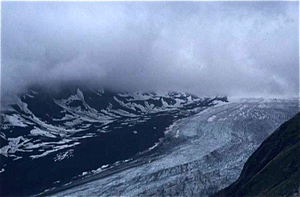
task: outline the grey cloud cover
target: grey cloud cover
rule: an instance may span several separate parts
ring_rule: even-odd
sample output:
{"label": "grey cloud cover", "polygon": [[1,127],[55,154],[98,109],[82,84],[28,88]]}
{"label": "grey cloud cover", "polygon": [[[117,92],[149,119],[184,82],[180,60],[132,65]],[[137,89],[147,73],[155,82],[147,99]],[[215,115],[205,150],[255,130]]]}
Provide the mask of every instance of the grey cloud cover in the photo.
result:
{"label": "grey cloud cover", "polygon": [[1,75],[1,90],[2,96],[14,94],[23,90],[29,85],[37,83],[54,86],[72,81],[77,81],[91,85],[129,91],[170,90],[189,92],[199,95],[262,96],[270,95],[299,96],[299,2],[293,2],[1,2],[1,48],[2,52]]}

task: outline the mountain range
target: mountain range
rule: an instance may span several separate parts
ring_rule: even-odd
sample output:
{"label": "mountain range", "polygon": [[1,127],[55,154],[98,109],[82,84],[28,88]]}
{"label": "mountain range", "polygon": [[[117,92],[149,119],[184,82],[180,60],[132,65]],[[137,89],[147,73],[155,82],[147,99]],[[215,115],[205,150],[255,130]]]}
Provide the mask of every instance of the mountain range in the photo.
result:
{"label": "mountain range", "polygon": [[137,92],[130,94],[125,92],[119,93],[106,90],[98,90],[72,86],[57,90],[45,90],[40,87],[32,87],[28,92],[21,96],[16,103],[10,105],[6,110],[1,112],[1,151],[1,195],[28,195],[43,191],[50,187],[62,185],[88,171],[95,170],[104,165],[111,165],[117,162],[127,160],[134,156],[141,154],[157,145],[164,136],[165,129],[176,120],[189,116],[207,108],[215,105],[219,102],[227,102],[227,97],[201,98],[185,93],[172,92],[156,93],[152,92],[142,93]]}
{"label": "mountain range", "polygon": [[[295,115],[299,110],[299,99],[245,99],[233,100],[223,96],[202,98],[187,93],[173,92],[119,92],[75,86],[70,86],[55,90],[36,86],[29,89],[27,93],[20,95],[18,101],[1,110],[0,155],[0,166],[1,196],[46,195],[66,196],[71,195],[93,196],[97,195],[106,196],[171,196],[191,196],[195,195],[206,196],[212,195],[221,190],[233,184],[242,184],[237,182],[240,174],[245,178],[244,171],[248,172],[252,167],[243,170],[243,165],[247,166],[247,160],[270,134],[285,121]],[[222,196],[230,193],[217,193]]]}

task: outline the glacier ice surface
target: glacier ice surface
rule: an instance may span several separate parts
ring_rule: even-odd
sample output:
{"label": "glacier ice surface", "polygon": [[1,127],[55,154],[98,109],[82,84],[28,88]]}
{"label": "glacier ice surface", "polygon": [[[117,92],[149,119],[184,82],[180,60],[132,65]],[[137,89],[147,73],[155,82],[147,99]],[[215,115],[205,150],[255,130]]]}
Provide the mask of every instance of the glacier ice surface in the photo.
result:
{"label": "glacier ice surface", "polygon": [[[166,136],[162,143],[156,147],[156,153],[141,158],[142,161],[140,165],[133,165],[137,161],[132,160],[122,165],[129,167],[105,177],[66,190],[55,194],[53,196],[134,196],[142,195],[147,196],[156,195],[189,196],[194,195],[207,196],[229,185],[237,179],[245,162],[265,138],[270,134],[282,123],[291,117],[299,111],[297,100],[285,101],[287,100],[271,100],[257,99],[253,100],[245,99],[226,104],[218,105],[203,111],[189,118],[185,118],[178,121],[171,125],[165,132]],[[102,170],[97,170],[97,173],[101,174]]]}

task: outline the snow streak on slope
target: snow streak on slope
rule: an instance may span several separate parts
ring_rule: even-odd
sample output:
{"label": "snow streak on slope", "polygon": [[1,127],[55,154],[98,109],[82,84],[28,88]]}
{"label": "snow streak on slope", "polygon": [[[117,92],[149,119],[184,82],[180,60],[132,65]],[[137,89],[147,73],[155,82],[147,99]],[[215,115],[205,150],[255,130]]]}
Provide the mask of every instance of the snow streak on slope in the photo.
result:
{"label": "snow streak on slope", "polygon": [[136,196],[140,195],[151,196],[169,195],[174,196],[189,196],[196,195],[205,196],[210,195],[234,182],[238,177],[245,162],[265,138],[272,132],[282,123],[287,120],[299,111],[298,100],[280,100],[246,99],[244,100],[222,105],[218,105],[207,109],[191,117],[180,120],[173,124],[166,132],[166,136],[162,145],[158,147],[157,151],[151,155],[140,158],[140,163],[133,161],[123,164],[124,168],[119,170],[110,169],[112,173],[100,174],[104,172],[97,173],[100,179],[60,192],[53,196],[67,196],[71,195],[82,196]]}
{"label": "snow streak on slope", "polygon": [[22,96],[17,103],[11,105],[9,110],[1,112],[0,157],[1,186],[0,195],[29,195],[43,191],[50,187],[58,187],[73,179],[77,179],[94,171],[102,170],[102,166],[125,163],[137,154],[142,155],[155,149],[163,141],[165,129],[176,120],[186,117],[227,100],[227,97],[199,98],[190,94],[169,92],[163,93],[137,93],[131,94],[89,89],[85,88],[70,87],[59,91],[48,91],[37,88]]}
{"label": "snow streak on slope", "polygon": [[[32,91],[24,96],[10,111],[1,114],[2,119],[1,132],[2,139],[6,141],[0,150],[0,154],[11,157],[19,158],[23,156],[16,156],[15,153],[22,147],[24,151],[32,151],[39,148],[40,155],[30,156],[36,158],[44,156],[51,152],[65,148],[65,146],[57,146],[60,144],[68,144],[67,147],[78,144],[74,142],[84,138],[88,138],[96,135],[89,132],[91,126],[96,127],[98,132],[109,132],[114,129],[110,126],[117,121],[120,121],[119,129],[124,125],[132,125],[144,122],[150,118],[147,115],[177,110],[190,106],[197,111],[197,107],[203,107],[202,103],[213,103],[213,99],[202,99],[183,93],[167,93],[159,95],[155,93],[137,93],[130,95],[125,93],[113,94],[102,91],[86,92],[89,94],[85,97],[83,92],[78,88],[75,93],[70,95],[66,98],[50,98],[47,101],[44,97],[50,95],[39,95],[37,91]],[[30,133],[25,132],[20,134],[24,139],[22,143],[18,144],[19,134],[15,134],[18,138],[5,136],[10,134],[5,131],[17,132],[19,126]],[[57,139],[55,143],[39,143],[40,140],[34,140],[30,137],[33,136]],[[53,146],[53,150],[44,152],[45,147]],[[83,133],[80,136],[72,137],[77,133]],[[43,105],[46,105],[48,109],[43,109]]]}

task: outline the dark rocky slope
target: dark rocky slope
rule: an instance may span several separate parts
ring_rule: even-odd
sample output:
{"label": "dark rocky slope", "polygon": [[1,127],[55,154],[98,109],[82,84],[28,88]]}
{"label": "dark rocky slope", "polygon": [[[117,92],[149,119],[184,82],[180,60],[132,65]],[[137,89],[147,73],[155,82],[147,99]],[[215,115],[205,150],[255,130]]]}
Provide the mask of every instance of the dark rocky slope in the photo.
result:
{"label": "dark rocky slope", "polygon": [[59,187],[75,180],[80,180],[89,173],[100,170],[131,161],[136,157],[152,151],[163,139],[165,130],[175,121],[192,115],[207,108],[214,106],[218,103],[227,101],[227,97],[202,98],[186,93],[173,92],[157,93],[151,92],[145,93],[135,92],[137,93],[116,92],[105,90],[93,89],[86,87],[80,87],[70,85],[56,89],[47,89],[40,87],[33,87],[15,102],[5,108],[1,108],[0,129],[0,196],[26,196],[42,192],[50,188]]}
{"label": "dark rocky slope", "polygon": [[300,119],[300,113],[299,113],[291,119],[280,126],[273,134],[269,136],[251,156],[245,164],[240,176],[237,181],[226,188],[218,192],[214,197],[225,196],[290,196],[295,194],[299,194],[300,178],[300,172],[299,168],[300,164],[300,129],[299,125]]}

